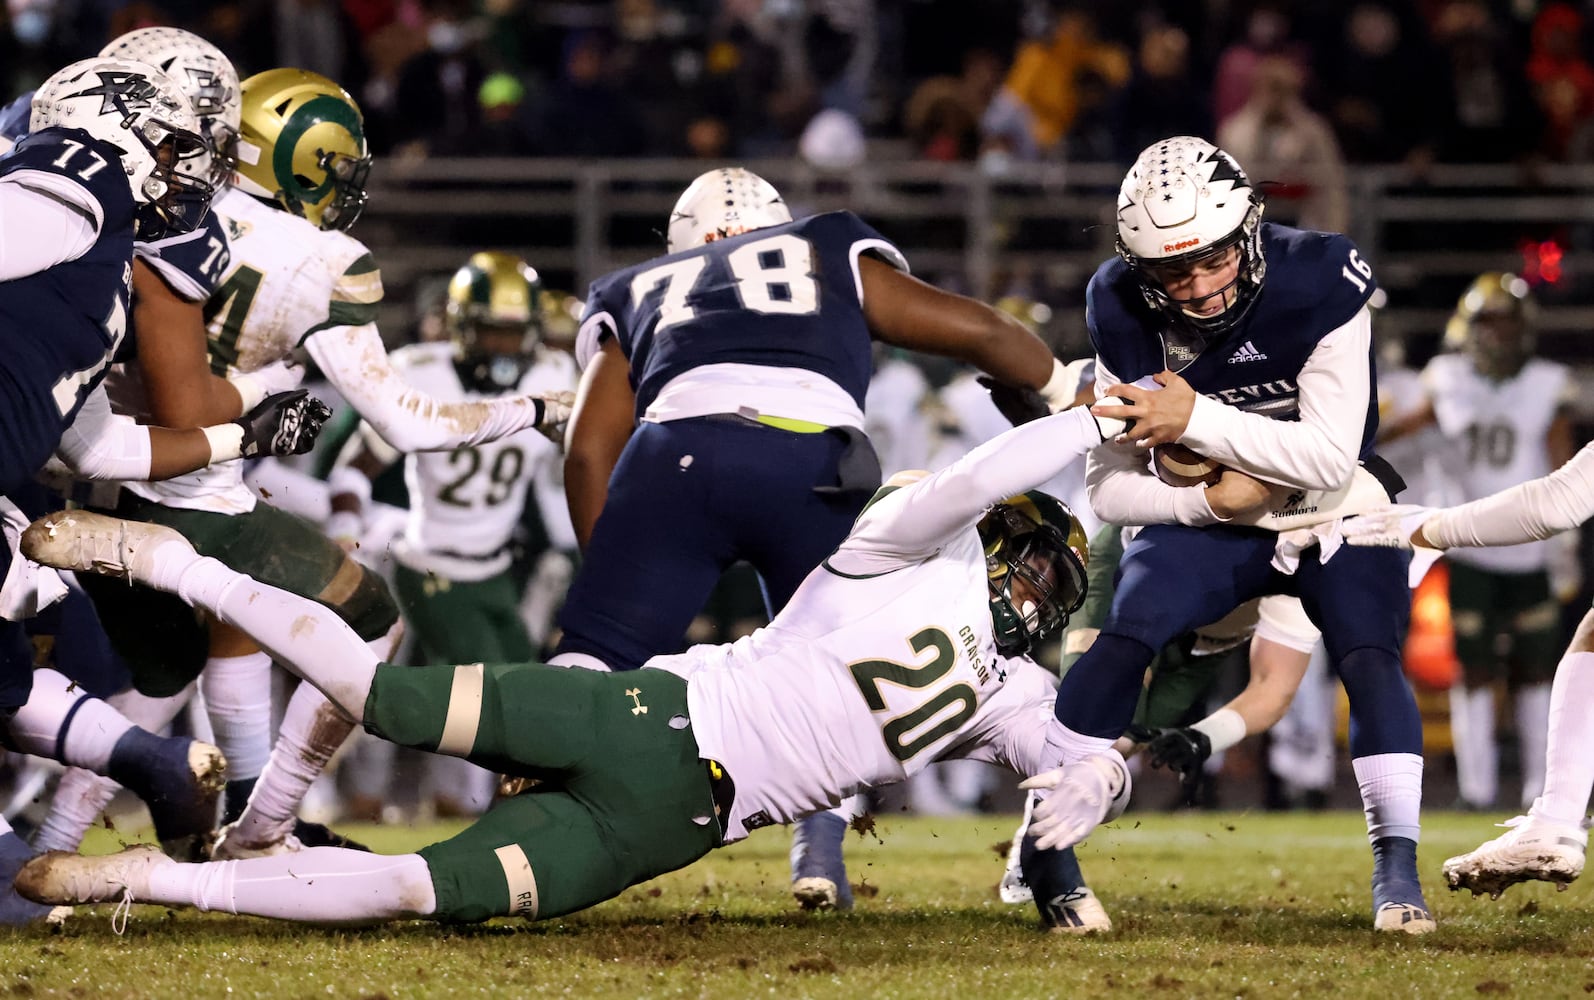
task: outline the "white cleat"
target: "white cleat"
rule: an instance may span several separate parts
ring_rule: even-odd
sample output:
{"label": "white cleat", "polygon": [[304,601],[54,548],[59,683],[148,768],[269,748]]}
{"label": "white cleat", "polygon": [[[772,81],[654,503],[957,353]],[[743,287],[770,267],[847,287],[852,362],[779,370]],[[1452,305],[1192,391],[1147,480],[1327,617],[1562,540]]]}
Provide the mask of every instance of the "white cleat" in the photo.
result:
{"label": "white cleat", "polygon": [[21,549],[27,557],[46,566],[77,571],[89,571],[144,583],[150,583],[156,550],[167,544],[178,544],[192,552],[192,546],[175,529],[152,523],[126,520],[82,510],[55,512],[36,521],[22,534]]}
{"label": "white cleat", "polygon": [[1379,908],[1375,914],[1374,930],[1378,932],[1401,933],[1415,936],[1431,933],[1437,930],[1437,923],[1427,909],[1414,903],[1388,902]]}
{"label": "white cleat", "polygon": [[838,905],[841,896],[835,880],[821,877],[804,877],[793,880],[791,887],[794,898],[803,910],[829,910],[851,908]]}
{"label": "white cleat", "polygon": [[1050,932],[1078,935],[1103,934],[1112,931],[1112,922],[1100,900],[1089,887],[1081,887],[1053,899],[1043,907],[1043,922]]}
{"label": "white cleat", "polygon": [[28,862],[18,874],[15,885],[19,894],[36,902],[58,906],[113,901],[125,904],[136,898],[148,898],[149,875],[157,868],[178,864],[155,846],[143,844],[130,847],[116,854],[101,856],[86,856],[64,851],[51,851]]}
{"label": "white cleat", "polygon": [[239,828],[237,822],[224,826],[218,833],[216,842],[211,853],[212,861],[243,860],[297,853],[305,849],[299,839],[290,833],[280,839],[257,842],[245,842],[239,834]]}
{"label": "white cleat", "polygon": [[1471,852],[1448,859],[1443,865],[1443,873],[1450,890],[1469,889],[1475,896],[1485,893],[1496,899],[1510,886],[1524,881],[1537,880],[1554,883],[1561,891],[1579,877],[1584,867],[1588,832],[1579,824],[1566,824],[1530,815],[1513,818],[1500,825],[1511,829],[1502,835],[1484,843]]}

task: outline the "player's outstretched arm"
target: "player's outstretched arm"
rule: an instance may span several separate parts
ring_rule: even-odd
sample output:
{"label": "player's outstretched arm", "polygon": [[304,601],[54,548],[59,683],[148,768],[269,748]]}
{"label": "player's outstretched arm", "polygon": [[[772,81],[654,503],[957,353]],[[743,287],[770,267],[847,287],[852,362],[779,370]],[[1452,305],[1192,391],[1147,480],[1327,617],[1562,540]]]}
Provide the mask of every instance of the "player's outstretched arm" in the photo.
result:
{"label": "player's outstretched arm", "polygon": [[1072,404],[1082,376],[1084,364],[1066,365],[1055,359],[1047,345],[1015,319],[975,299],[943,291],[870,256],[858,260],[865,319],[873,336],[891,345],[969,362],[1003,383],[1039,390],[1054,413]]}
{"label": "player's outstretched arm", "polygon": [[394,368],[374,323],[355,326],[331,326],[310,333],[303,344],[327,378],[388,443],[401,452],[440,450],[497,440],[529,426],[548,431],[562,427],[569,416],[569,393],[546,396],[510,395],[472,402],[445,402],[412,388]]}
{"label": "player's outstretched arm", "polygon": [[149,413],[155,423],[172,428],[198,428],[230,421],[259,402],[262,396],[245,401],[234,384],[211,373],[207,337],[201,304],[182,299],[144,260],[134,258],[133,271],[133,320],[137,332],[139,366],[148,400]]}
{"label": "player's outstretched arm", "polygon": [[1459,506],[1437,510],[1399,505],[1345,521],[1343,531],[1347,542],[1355,545],[1435,548],[1507,546],[1545,539],[1578,526],[1594,516],[1594,443],[1584,446],[1572,459],[1551,474]]}
{"label": "player's outstretched arm", "polygon": [[402,456],[378,436],[368,423],[362,422],[340,451],[328,476],[330,514],[324,526],[326,535],[347,550],[353,550],[365,532],[366,512],[371,503],[373,482],[389,467],[399,461]]}
{"label": "player's outstretched arm", "polygon": [[585,550],[604,504],[610,476],[635,427],[635,396],[629,380],[629,365],[615,338],[609,337],[587,365],[579,384],[567,431],[564,477],[566,497],[579,548]]}

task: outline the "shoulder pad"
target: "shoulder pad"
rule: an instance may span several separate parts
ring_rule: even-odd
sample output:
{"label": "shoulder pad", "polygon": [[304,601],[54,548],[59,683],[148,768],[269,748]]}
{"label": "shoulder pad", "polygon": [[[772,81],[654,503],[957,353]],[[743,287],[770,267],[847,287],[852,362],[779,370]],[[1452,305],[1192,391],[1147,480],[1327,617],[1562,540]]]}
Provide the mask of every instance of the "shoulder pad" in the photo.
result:
{"label": "shoulder pad", "polygon": [[1274,224],[1263,224],[1263,250],[1267,265],[1263,295],[1270,299],[1272,308],[1284,313],[1309,313],[1324,332],[1345,324],[1364,307],[1378,287],[1372,270],[1350,238],[1337,234],[1295,229]]}

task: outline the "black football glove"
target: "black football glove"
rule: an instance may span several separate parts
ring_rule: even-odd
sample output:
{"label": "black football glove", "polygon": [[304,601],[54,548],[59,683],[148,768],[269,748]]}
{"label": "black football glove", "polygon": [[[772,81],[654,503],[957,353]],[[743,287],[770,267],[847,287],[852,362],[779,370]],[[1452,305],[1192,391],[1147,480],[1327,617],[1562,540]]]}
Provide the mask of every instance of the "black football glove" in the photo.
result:
{"label": "black football glove", "polygon": [[269,395],[250,411],[234,421],[243,428],[242,457],[251,458],[263,455],[285,456],[305,454],[311,450],[321,428],[333,411],[303,388]]}
{"label": "black football glove", "polygon": [[1050,409],[1045,398],[1036,390],[1028,387],[1008,385],[990,377],[982,375],[977,377],[977,382],[987,389],[995,406],[1010,423],[1015,427],[1049,415]]}
{"label": "black football glove", "polygon": [[1148,744],[1147,752],[1152,767],[1165,767],[1181,774],[1183,783],[1187,790],[1192,788],[1199,782],[1204,764],[1211,754],[1211,741],[1205,733],[1191,727],[1164,729]]}

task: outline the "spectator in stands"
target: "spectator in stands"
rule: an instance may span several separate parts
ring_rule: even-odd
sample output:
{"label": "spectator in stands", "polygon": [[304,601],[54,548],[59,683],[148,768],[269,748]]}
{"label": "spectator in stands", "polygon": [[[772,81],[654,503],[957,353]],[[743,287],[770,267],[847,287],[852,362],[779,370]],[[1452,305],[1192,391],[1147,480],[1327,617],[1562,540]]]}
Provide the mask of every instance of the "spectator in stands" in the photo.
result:
{"label": "spectator in stands", "polygon": [[1454,163],[1507,162],[1524,158],[1534,151],[1542,131],[1542,120],[1522,70],[1522,63],[1485,0],[1452,0],[1442,8],[1435,22],[1435,36],[1442,50],[1446,85],[1440,104],[1432,109],[1442,128],[1438,152],[1440,161]]}
{"label": "spectator in stands", "polygon": [[488,73],[477,51],[478,33],[468,0],[429,0],[424,4],[426,47],[403,64],[398,73],[395,94],[397,113],[392,120],[392,135],[396,146],[407,147],[433,155],[459,155],[471,152],[471,140],[481,129],[481,109],[479,94]]}
{"label": "spectator in stands", "polygon": [[1148,28],[1141,37],[1135,66],[1127,86],[1117,95],[1111,113],[1116,141],[1113,158],[1124,163],[1132,162],[1140,151],[1160,137],[1181,133],[1207,135],[1213,131],[1205,83],[1192,73],[1190,63],[1190,38],[1183,29],[1172,25],[1157,23]]}
{"label": "spectator in stands", "polygon": [[1348,192],[1343,159],[1327,120],[1307,107],[1301,99],[1302,78],[1297,64],[1284,56],[1273,56],[1259,62],[1253,80],[1253,92],[1246,104],[1218,127],[1217,141],[1267,186],[1270,218],[1304,228],[1332,232],[1344,232],[1349,222]]}
{"label": "spectator in stands", "polygon": [[1533,46],[1525,70],[1545,119],[1545,128],[1541,148],[1546,155],[1558,160],[1566,160],[1569,143],[1580,127],[1594,115],[1594,71],[1582,51],[1583,16],[1569,4],[1556,2],[1545,6],[1534,21],[1532,36]]}
{"label": "spectator in stands", "polygon": [[544,156],[619,157],[644,153],[645,130],[633,99],[619,87],[610,66],[611,40],[597,30],[580,30],[571,33],[564,42],[562,77],[548,89],[538,120],[539,148]]}
{"label": "spectator in stands", "polygon": [[1298,65],[1303,80],[1310,80],[1312,67],[1309,49],[1293,35],[1294,27],[1286,4],[1272,0],[1260,0],[1246,17],[1243,35],[1224,49],[1219,55],[1212,83],[1213,118],[1219,125],[1243,106],[1253,94],[1253,79],[1262,61],[1271,56],[1282,56]]}
{"label": "spectator in stands", "polygon": [[1381,0],[1357,4],[1346,18],[1342,40],[1324,39],[1335,48],[1333,57],[1319,59],[1329,117],[1346,160],[1352,163],[1391,163],[1431,158],[1435,139],[1431,111],[1440,97],[1433,84],[1438,75],[1431,48],[1418,22],[1403,22],[1401,13]]}
{"label": "spectator in stands", "polygon": [[982,122],[986,146],[999,148],[1017,160],[1036,160],[1060,154],[1062,138],[1071,130],[1081,109],[1081,85],[1090,73],[1107,87],[1116,88],[1128,82],[1131,60],[1121,45],[1097,37],[1093,16],[1083,8],[1070,8],[1060,14],[1048,38],[1023,43],[1001,89],[991,103]]}
{"label": "spectator in stands", "polygon": [[918,86],[908,100],[903,115],[903,124],[916,152],[925,159],[941,162],[967,161],[974,158],[980,148],[979,122],[1001,83],[1003,66],[999,57],[988,48],[980,47],[965,51],[961,73],[957,76],[943,75],[928,78]]}

